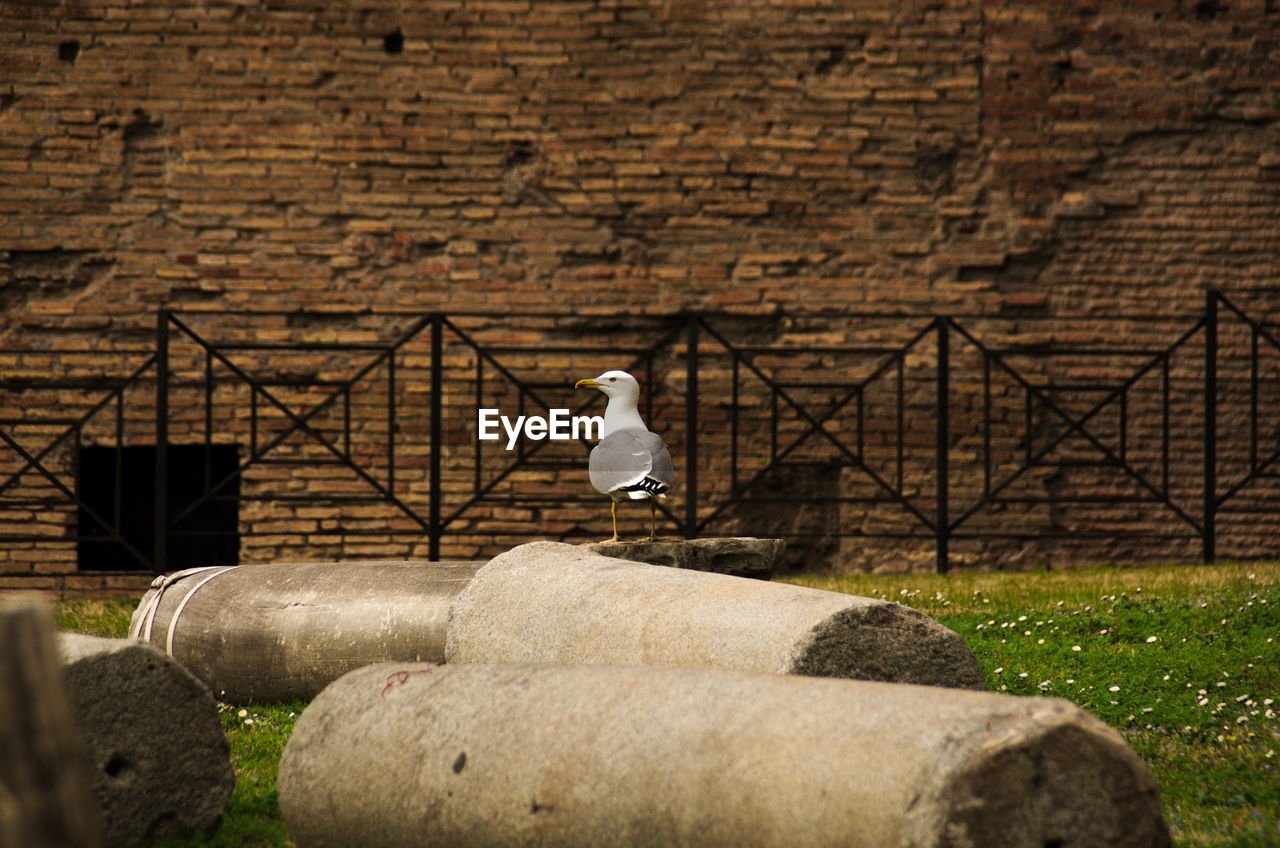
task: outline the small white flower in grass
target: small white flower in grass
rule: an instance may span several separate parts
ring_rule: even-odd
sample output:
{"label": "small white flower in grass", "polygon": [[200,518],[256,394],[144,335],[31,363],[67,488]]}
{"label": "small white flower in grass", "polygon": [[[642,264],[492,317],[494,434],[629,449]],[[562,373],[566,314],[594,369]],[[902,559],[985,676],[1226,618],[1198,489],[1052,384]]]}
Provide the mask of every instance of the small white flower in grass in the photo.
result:
{"label": "small white flower in grass", "polygon": [[1109,687],[1108,691],[1112,692],[1116,692],[1120,691],[1121,686],[1117,685],[1113,685]]}
{"label": "small white flower in grass", "polygon": [[1028,675],[1028,673],[1024,671],[1019,673],[1019,678],[1026,678]]}
{"label": "small white flower in grass", "polygon": [[246,717],[248,714],[248,710],[243,708],[238,711],[237,715],[242,718]]}
{"label": "small white flower in grass", "polygon": [[1048,689],[1051,685],[1051,680],[1044,680],[1039,683],[1038,686],[1041,690]]}
{"label": "small white flower in grass", "polygon": [[1076,680],[1072,679],[1066,679],[1065,683],[1070,684],[1074,684]]}
{"label": "small white flower in grass", "polygon": [[1045,639],[1042,638],[1037,640],[1037,644],[1041,645],[1045,644]]}
{"label": "small white flower in grass", "polygon": [[1154,635],[1147,637],[1145,641],[1148,643],[1153,643],[1158,641],[1158,637]]}
{"label": "small white flower in grass", "polygon": [[1141,710],[1143,714],[1148,713],[1152,713],[1154,708],[1150,707],[1145,707]]}
{"label": "small white flower in grass", "polygon": [[244,724],[247,725],[253,725],[255,720],[251,717],[249,717],[244,719]]}
{"label": "small white flower in grass", "polygon": [[1074,652],[1078,652],[1082,650],[1081,646],[1077,645],[1073,645],[1070,649]]}
{"label": "small white flower in grass", "polygon": [[1025,615],[1020,615],[1017,620],[1020,622],[1022,622],[1026,621],[1028,617]]}
{"label": "small white flower in grass", "polygon": [[1004,671],[1004,667],[998,667],[994,670],[993,674],[999,674],[1003,672]]}

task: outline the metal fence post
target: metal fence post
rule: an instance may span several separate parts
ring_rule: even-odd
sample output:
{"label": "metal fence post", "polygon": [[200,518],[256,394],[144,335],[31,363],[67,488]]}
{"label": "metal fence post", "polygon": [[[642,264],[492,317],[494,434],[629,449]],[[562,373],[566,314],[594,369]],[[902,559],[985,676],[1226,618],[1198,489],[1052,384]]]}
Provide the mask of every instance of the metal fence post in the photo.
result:
{"label": "metal fence post", "polygon": [[686,539],[694,539],[697,535],[698,396],[698,365],[699,319],[695,316],[690,316],[686,328],[686,416],[685,523],[684,534]]}
{"label": "metal fence post", "polygon": [[936,544],[936,572],[945,575],[949,567],[949,417],[949,341],[950,319],[939,315],[935,320],[937,352],[936,381],[936,498],[935,524]]}
{"label": "metal fence post", "polygon": [[170,314],[165,308],[157,312],[156,343],[155,458],[154,497],[154,531],[153,573],[162,575],[167,569],[167,536],[168,514],[167,510],[169,386],[169,340],[168,329]]}
{"label": "metal fence post", "polygon": [[436,313],[432,315],[431,362],[430,445],[428,523],[430,529],[428,556],[430,561],[439,561],[441,536],[441,490],[442,408],[443,364],[443,315]]}
{"label": "metal fence post", "polygon": [[1216,438],[1218,331],[1218,292],[1213,289],[1206,290],[1204,324],[1205,329],[1204,360],[1203,493],[1202,534],[1202,559],[1205,564],[1212,563],[1216,557]]}

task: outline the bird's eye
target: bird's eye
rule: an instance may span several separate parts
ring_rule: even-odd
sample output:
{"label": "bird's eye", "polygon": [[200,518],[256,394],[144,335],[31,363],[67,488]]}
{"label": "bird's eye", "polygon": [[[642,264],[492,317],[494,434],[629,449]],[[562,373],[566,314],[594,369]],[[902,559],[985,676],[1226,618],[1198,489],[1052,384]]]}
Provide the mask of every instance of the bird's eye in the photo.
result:
{"label": "bird's eye", "polygon": [[612,377],[608,379],[611,382],[616,382],[616,378]]}

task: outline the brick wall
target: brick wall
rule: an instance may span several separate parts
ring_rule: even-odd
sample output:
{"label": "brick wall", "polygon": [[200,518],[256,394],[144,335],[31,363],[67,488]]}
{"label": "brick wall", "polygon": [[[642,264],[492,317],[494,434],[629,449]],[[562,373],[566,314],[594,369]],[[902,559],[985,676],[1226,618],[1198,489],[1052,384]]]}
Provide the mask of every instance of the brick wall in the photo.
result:
{"label": "brick wall", "polygon": [[[150,339],[156,308],[563,309],[659,313],[697,307],[796,314],[832,308],[982,313],[1001,316],[1114,315],[1199,309],[1203,287],[1275,286],[1280,213],[1280,10],[1270,1],[1099,3],[1052,0],[564,2],[517,0],[280,0],[186,3],[132,0],[7,0],[0,16],[0,342],[32,352],[9,367],[27,374],[51,350],[136,348]],[[284,324],[281,338],[305,335]]]}

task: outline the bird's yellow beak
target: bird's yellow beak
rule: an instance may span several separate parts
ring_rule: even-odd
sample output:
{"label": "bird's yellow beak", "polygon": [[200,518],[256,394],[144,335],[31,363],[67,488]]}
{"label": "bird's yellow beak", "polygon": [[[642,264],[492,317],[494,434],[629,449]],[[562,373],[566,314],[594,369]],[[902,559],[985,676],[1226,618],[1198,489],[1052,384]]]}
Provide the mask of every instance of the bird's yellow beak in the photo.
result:
{"label": "bird's yellow beak", "polygon": [[589,378],[577,381],[575,385],[575,389],[587,388],[590,389],[597,389],[602,386],[595,379]]}

